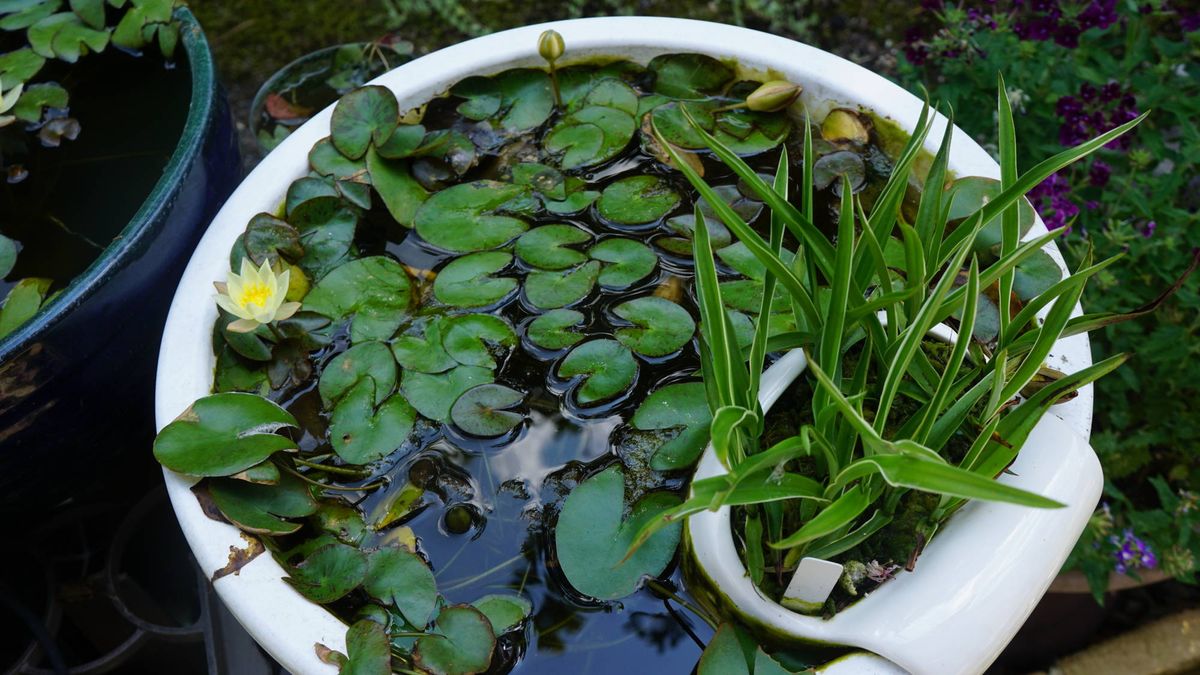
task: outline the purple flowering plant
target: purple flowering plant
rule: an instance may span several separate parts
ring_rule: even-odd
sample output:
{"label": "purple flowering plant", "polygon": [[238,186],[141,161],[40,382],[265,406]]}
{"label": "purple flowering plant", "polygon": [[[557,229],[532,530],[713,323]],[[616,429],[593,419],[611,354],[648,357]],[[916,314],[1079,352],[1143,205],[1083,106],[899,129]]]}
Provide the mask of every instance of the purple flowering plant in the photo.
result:
{"label": "purple flowering plant", "polygon": [[[1182,0],[924,0],[922,19],[906,32],[898,78],[913,91],[926,86],[932,97],[952,104],[956,122],[996,155],[991,84],[1000,71],[1011,84],[1007,91],[1021,139],[1019,167],[1153,110],[1145,124],[1084,161],[1049,177],[1027,195],[1048,228],[1070,228],[1062,240],[1076,261],[1091,249],[1098,258],[1125,253],[1125,262],[1099,273],[1082,300],[1088,312],[1121,311],[1151,303],[1190,268],[1200,231],[1200,5]],[[1181,579],[1196,580],[1200,550],[1200,517],[1194,496],[1200,493],[1200,277],[1193,276],[1154,313],[1091,334],[1096,359],[1127,351],[1135,356],[1117,376],[1096,384],[1096,418],[1092,441],[1103,462],[1107,480],[1105,506],[1099,508],[1067,565],[1086,573],[1099,600],[1113,574],[1139,576],[1156,569]]]}

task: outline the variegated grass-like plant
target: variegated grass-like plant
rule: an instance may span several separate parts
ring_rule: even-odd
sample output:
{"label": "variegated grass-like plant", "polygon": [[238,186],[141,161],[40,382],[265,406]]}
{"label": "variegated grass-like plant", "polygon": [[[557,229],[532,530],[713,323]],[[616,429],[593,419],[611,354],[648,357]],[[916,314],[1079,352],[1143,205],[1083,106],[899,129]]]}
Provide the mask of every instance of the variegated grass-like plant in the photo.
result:
{"label": "variegated grass-like plant", "polygon": [[[948,217],[951,197],[945,191],[953,125],[949,123],[926,176],[914,219],[905,218],[901,205],[933,120],[927,104],[885,187],[868,211],[843,176],[837,234],[833,241],[813,224],[813,148],[811,125],[805,125],[802,192],[795,205],[787,194],[789,161],[784,148],[773,184],[768,184],[734,153],[697,125],[692,125],[711,150],[771,209],[770,230],[765,239],[727,206],[682,155],[659,135],[659,143],[728,228],[768,270],[755,333],[748,354],[739,349],[731,321],[724,310],[708,229],[697,211],[694,245],[704,381],[712,413],[712,446],[729,473],[694,482],[690,499],[644,529],[639,541],[664,524],[702,510],[730,506],[746,507],[740,540],[751,577],[760,584],[771,569],[779,584],[804,556],[828,559],[847,553],[892,523],[906,494],[915,490],[937,495],[936,507],[918,524],[912,560],[945,519],[970,498],[1045,508],[1062,506],[1051,499],[994,481],[1015,458],[1033,428],[1051,406],[1119,366],[1127,356],[1117,355],[1068,375],[1047,372],[1043,365],[1056,341],[1119,320],[1116,315],[1071,316],[1089,277],[1115,261],[1085,262],[1076,270],[1021,306],[1011,298],[1017,266],[1063,232],[1058,230],[1021,242],[1018,200],[1047,177],[1134,128],[1145,115],[1018,173],[1013,118],[1001,79],[998,100],[1001,192],[955,227]],[[762,448],[765,420],[756,398],[767,353],[804,348],[812,381],[811,403],[797,434]],[[985,343],[974,333],[980,295],[993,289],[1000,314],[998,335]],[[781,335],[767,335],[776,297],[785,297],[798,329]],[[981,261],[975,238],[999,216],[1001,244]],[[953,326],[957,337],[941,350],[929,348],[928,334],[937,325]],[[884,249],[903,250],[902,265],[888,264]]]}

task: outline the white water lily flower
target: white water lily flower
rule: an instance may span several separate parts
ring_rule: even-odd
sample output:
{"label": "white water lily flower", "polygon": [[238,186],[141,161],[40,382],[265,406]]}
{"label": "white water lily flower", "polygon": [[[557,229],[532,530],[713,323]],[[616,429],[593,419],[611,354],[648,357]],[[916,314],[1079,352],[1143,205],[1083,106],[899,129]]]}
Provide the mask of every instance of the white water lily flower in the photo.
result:
{"label": "white water lily flower", "polygon": [[266,260],[257,270],[247,257],[242,259],[240,274],[230,272],[227,283],[214,283],[218,291],[215,300],[219,307],[236,316],[237,320],[229,324],[228,330],[235,332],[251,332],[261,325],[290,318],[302,305],[298,302],[284,302],[290,281],[290,270],[286,270],[278,276]]}

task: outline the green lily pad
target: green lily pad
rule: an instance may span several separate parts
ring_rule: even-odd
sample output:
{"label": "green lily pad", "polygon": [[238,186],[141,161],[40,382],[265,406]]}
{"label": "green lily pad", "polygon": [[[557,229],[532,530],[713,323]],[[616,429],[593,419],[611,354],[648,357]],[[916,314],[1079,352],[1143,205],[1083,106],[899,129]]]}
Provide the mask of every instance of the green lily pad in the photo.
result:
{"label": "green lily pad", "polygon": [[524,421],[525,415],[511,411],[524,400],[525,394],[500,384],[489,383],[477,386],[464,392],[454,403],[450,412],[451,420],[462,430],[475,436],[486,437],[495,437],[503,435]]}
{"label": "green lily pad", "polygon": [[[295,228],[286,222],[266,213],[260,213],[252,217],[242,238],[245,253],[257,267],[267,261],[275,262],[281,259],[294,261],[300,259],[305,253],[300,241],[300,234]],[[240,259],[236,265],[231,265],[231,269],[240,269]],[[4,266],[0,261],[0,272]]]}
{"label": "green lily pad", "polygon": [[[688,258],[692,257],[695,226],[695,214],[684,214],[667,219],[666,226],[677,235],[655,239],[654,243],[668,252],[678,256]],[[732,236],[722,223],[715,218],[703,217],[710,234],[711,244],[715,250],[729,245],[732,241]]]}
{"label": "green lily pad", "polygon": [[577,402],[584,406],[610,399],[629,389],[637,377],[638,366],[629,349],[616,340],[608,339],[599,339],[583,343],[570,351],[557,368],[559,377],[568,378],[583,376],[583,381],[574,392]]}
{"label": "green lily pad", "polygon": [[[752,278],[720,282],[723,303],[729,308],[750,314],[756,314],[761,308],[762,296],[764,288],[763,283]],[[776,286],[773,302],[775,307],[787,307],[787,292],[780,286]]]}
{"label": "green lily pad", "polygon": [[8,335],[35,315],[42,306],[52,283],[50,279],[40,278],[25,278],[16,283],[9,291],[0,308],[0,338]]}
{"label": "green lily pad", "polygon": [[840,196],[843,176],[849,180],[852,190],[856,192],[866,184],[866,166],[862,158],[856,153],[849,151],[839,151],[822,156],[815,161],[813,167],[813,176],[814,188],[818,190],[824,190],[832,186],[834,194]]}
{"label": "green lily pad", "polygon": [[491,369],[481,367],[460,365],[444,373],[430,374],[411,371],[405,372],[401,384],[401,390],[413,407],[424,416],[439,422],[447,422],[450,418],[450,411],[453,404],[463,393],[475,386],[492,382],[494,378]]}
{"label": "green lily pad", "polygon": [[732,624],[724,623],[719,628],[705,649],[697,666],[697,675],[791,675],[791,671],[784,668],[761,648],[753,638]]}
{"label": "green lily pad", "polygon": [[600,285],[606,288],[624,290],[643,280],[653,272],[658,263],[658,258],[650,248],[642,243],[628,238],[612,237],[601,241],[589,249],[588,254],[591,258],[604,263],[598,278]]}
{"label": "green lily pad", "polygon": [[675,556],[681,533],[681,523],[676,522],[654,533],[631,555],[626,556],[641,527],[680,503],[679,496],[665,492],[652,492],[633,504],[626,517],[624,476],[620,466],[613,466],[584,481],[570,493],[564,502],[554,531],[556,555],[566,578],[578,592],[600,600],[617,600],[633,593],[644,576],[659,576]]}
{"label": "green lily pad", "polygon": [[493,369],[497,366],[495,357],[516,344],[516,335],[510,323],[502,317],[488,314],[468,314],[445,319],[443,323],[444,329],[442,344],[448,354],[459,363]]}
{"label": "green lily pad", "polygon": [[471,308],[488,306],[500,301],[516,289],[518,285],[517,280],[509,277],[496,277],[492,275],[509,266],[512,261],[512,254],[496,251],[488,251],[464,256],[453,260],[440,270],[433,283],[433,292],[438,301],[450,306]]}
{"label": "green lily pad", "polygon": [[740,155],[754,155],[774,148],[786,139],[792,127],[786,113],[778,112],[773,113],[757,112],[741,109],[720,111],[718,100],[674,102],[655,107],[651,114],[654,128],[673,146],[691,150],[703,150],[707,148],[707,144],[688,119],[688,114],[698,126],[713,136],[730,150]]}
{"label": "green lily pad", "polygon": [[471,604],[488,618],[492,626],[493,633],[498,636],[519,626],[532,612],[532,605],[526,598],[520,595],[507,595],[493,594],[482,597]]}
{"label": "green lily pad", "polygon": [[281,429],[298,427],[295,417],[276,404],[259,396],[242,393],[220,393],[199,399],[175,420],[161,430],[153,443],[153,453],[160,464],[174,471],[195,476],[229,476],[258,464],[276,452],[296,449],[295,443],[288,438],[275,434]]}
{"label": "green lily pad", "polygon": [[637,129],[636,121],[630,112],[604,105],[590,105],[567,115],[560,120],[545,137],[543,144],[546,151],[559,157],[559,163],[563,169],[573,169],[602,163],[618,155],[629,143]]}
{"label": "green lily pad", "polygon": [[30,26],[26,34],[29,45],[35,53],[46,58],[55,58],[68,63],[74,63],[83,55],[90,52],[101,52],[109,45],[110,33],[101,26],[99,30],[84,23],[78,15],[72,12],[60,12],[40,20]]}
{"label": "green lily pad", "polygon": [[434,575],[423,559],[416,554],[402,549],[389,547],[370,553],[368,557],[368,569],[363,585],[364,590],[373,597],[395,607],[409,624],[422,630],[428,623],[435,608],[438,595]]}
{"label": "green lily pad", "polygon": [[247,532],[277,536],[295,533],[303,523],[286,520],[310,515],[316,512],[317,505],[306,483],[288,473],[277,474],[278,482],[272,485],[251,483],[246,481],[226,478],[214,478],[207,484],[214,502],[228,520],[241,529]]}
{"label": "green lily pad", "polygon": [[1062,279],[1062,270],[1054,260],[1044,251],[1040,250],[1016,265],[1014,277],[1013,291],[1022,301],[1027,302],[1040,295]]}
{"label": "green lily pad", "polygon": [[440,158],[460,177],[475,165],[478,159],[477,149],[473,141],[462,132],[452,129],[429,131],[419,147],[412,151],[411,156],[415,158],[423,157]]}
{"label": "green lily pad", "polygon": [[368,566],[365,554],[356,548],[342,543],[331,543],[316,550],[298,565],[289,569],[289,575],[283,579],[308,599],[323,604],[333,602],[345,596],[359,586],[365,578]]}
{"label": "green lily pad", "polygon": [[524,289],[526,297],[531,304],[538,309],[554,309],[573,304],[587,297],[595,285],[600,272],[600,262],[591,261],[567,271],[534,271],[529,273],[525,280]]}
{"label": "green lily pad", "polygon": [[348,262],[336,268],[319,281],[304,299],[304,309],[315,312],[336,321],[352,316],[350,335],[353,342],[389,339],[407,318],[411,294],[411,284],[403,267],[393,259],[382,256],[373,256]]}
{"label": "green lily pad", "polygon": [[654,76],[654,91],[669,97],[688,99],[701,98],[722,91],[734,78],[734,71],[722,62],[707,55],[688,53],[657,56],[648,63],[647,68]]}
{"label": "green lily pad", "polygon": [[[343,206],[324,214],[321,220],[308,219],[304,221],[293,219],[299,232],[299,241],[304,250],[304,254],[297,262],[310,278],[319,279],[348,260],[353,243],[359,217],[359,213],[353,208],[348,206]],[[309,211],[310,216],[317,215]]]}
{"label": "green lily pad", "polygon": [[709,429],[711,415],[703,382],[687,382],[666,385],[655,390],[639,405],[630,422],[634,428],[641,431],[677,431],[673,437],[664,437],[652,456],[651,465],[655,470],[664,471],[690,467],[702,453],[709,440]]}
{"label": "green lily pad", "polygon": [[373,377],[367,376],[358,380],[338,402],[332,412],[329,430],[330,441],[336,453],[347,463],[359,465],[377,460],[389,454],[404,444],[413,429],[416,413],[403,396],[397,394],[387,398],[377,406],[375,400],[382,397],[376,393],[382,389]]}
{"label": "green lily pad", "polygon": [[554,100],[549,76],[543,71],[530,69],[512,69],[492,77],[468,77],[452,87],[451,94],[468,99],[458,107],[458,112],[469,119],[480,120],[491,119],[508,132],[523,132],[540,126],[550,115],[554,107]]}
{"label": "green lily pad", "polygon": [[[729,317],[734,329],[735,339],[739,349],[748,349],[752,343],[755,330],[755,322],[745,313],[731,309],[726,309],[726,313]],[[780,316],[780,314],[774,314],[772,317]]]}
{"label": "green lily pad", "polygon": [[568,247],[585,243],[591,240],[591,235],[578,227],[564,224],[552,224],[535,228],[521,235],[515,245],[515,251],[518,257],[531,266],[545,270],[560,270],[575,266],[586,261],[587,257],[583,253]]}
{"label": "green lily pad", "polygon": [[368,151],[366,163],[372,183],[394,220],[402,226],[411,228],[418,209],[429,197],[429,192],[411,175],[409,162],[405,160],[390,160],[382,157],[372,148]]}
{"label": "green lily pad", "polygon": [[339,100],[333,112],[330,124],[332,143],[342,154],[351,159],[362,158],[372,143],[378,146],[386,142],[398,126],[399,114],[398,103],[390,90],[380,86],[365,86],[348,93]]}
{"label": "green lily pad", "polygon": [[495,638],[488,617],[475,608],[467,605],[451,605],[443,608],[437,617],[435,629],[428,634],[417,639],[413,651],[413,661],[418,668],[433,675],[471,675],[485,671],[490,664],[495,644]]}
{"label": "green lily pad", "polygon": [[339,667],[338,675],[382,675],[391,672],[391,648],[384,626],[370,619],[363,619],[354,623],[346,632],[347,655],[343,663],[338,663]]}
{"label": "green lily pad", "polygon": [[[1000,194],[1001,190],[1000,180],[976,176],[967,176],[953,181],[946,189],[951,200],[947,220],[958,221],[974,213]],[[973,248],[977,251],[985,251],[1001,244],[1003,235],[1002,224],[1002,215],[998,215],[980,229]],[[1032,204],[1023,196],[1018,202],[1018,219],[1020,235],[1024,236],[1032,226],[1035,220],[1035,214]]]}
{"label": "green lily pad", "polygon": [[332,359],[322,370],[318,385],[318,389],[324,403],[328,406],[337,400],[363,378],[370,377],[376,381],[374,405],[379,405],[393,390],[397,380],[395,361],[392,352],[386,344],[376,341],[358,343]]}
{"label": "green lily pad", "polygon": [[527,334],[531,342],[540,347],[551,350],[558,350],[573,346],[585,337],[572,328],[584,325],[585,315],[575,310],[567,309],[555,309],[541,315],[530,322],[527,328]]}
{"label": "green lily pad", "polygon": [[[340,502],[325,499],[319,502],[319,508],[312,518],[319,530],[326,533],[336,540],[352,546],[359,546],[367,534],[368,529],[361,514],[357,509]],[[316,545],[312,550],[321,547]]]}
{"label": "green lily pad", "polygon": [[[745,195],[738,185],[722,185],[713,187],[714,192],[744,221],[748,223],[753,223],[762,211],[763,206],[762,202],[753,197]],[[707,218],[706,223],[716,222],[721,230],[725,229],[723,224],[712,207],[704,197],[697,199],[697,205],[702,213]],[[773,176],[759,174],[760,178],[769,183],[773,181]],[[718,242],[715,238],[712,242],[714,248],[720,248]],[[710,236],[713,236],[714,232],[710,225]]]}
{"label": "green lily pad", "polygon": [[649,296],[626,301],[616,306],[613,311],[619,317],[633,323],[634,327],[621,327],[615,331],[617,340],[637,353],[649,357],[660,357],[676,352],[691,340],[695,330],[695,323],[690,314],[684,308],[673,302],[656,296]]}
{"label": "green lily pad", "polygon": [[454,367],[458,363],[443,347],[443,329],[441,319],[428,319],[414,324],[392,343],[391,350],[394,358],[403,368],[428,373],[440,373]]}
{"label": "green lily pad", "polygon": [[271,390],[266,371],[257,363],[248,364],[236,356],[236,352],[227,344],[223,344],[217,354],[214,378],[214,392],[246,392],[265,396]]}
{"label": "green lily pad", "polygon": [[543,207],[550,213],[557,215],[571,215],[579,213],[585,210],[598,199],[601,193],[598,191],[585,189],[587,184],[580,179],[573,176],[565,176],[563,184],[565,195],[562,199],[558,199],[543,197]]}
{"label": "green lily pad", "polygon": [[308,156],[310,168],[318,174],[340,180],[346,180],[362,182],[370,182],[366,164],[363,159],[351,159],[342,154],[333,144],[330,138],[324,138],[317,142],[310,151]]}
{"label": "green lily pad", "polygon": [[15,265],[18,252],[16,242],[12,239],[0,234],[0,279],[6,277],[11,271]]}
{"label": "green lily pad", "polygon": [[414,220],[417,232],[429,243],[446,250],[460,253],[492,249],[507,243],[528,229],[527,223],[522,219],[509,215],[501,215],[511,208],[527,209],[528,187],[487,180],[481,180],[452,186],[433,195],[417,210]]}
{"label": "green lily pad", "polygon": [[642,175],[623,178],[605,188],[597,204],[598,213],[606,220],[617,225],[642,225],[655,222],[670,213],[680,203],[681,197],[666,180],[655,176]]}
{"label": "green lily pad", "polygon": [[552,200],[561,200],[567,197],[565,176],[558,169],[539,163],[525,162],[514,165],[511,171],[513,184],[528,186],[545,198]]}
{"label": "green lily pad", "polygon": [[384,144],[376,146],[375,149],[381,157],[389,159],[402,159],[414,155],[423,144],[427,136],[425,126],[418,124],[400,124]]}

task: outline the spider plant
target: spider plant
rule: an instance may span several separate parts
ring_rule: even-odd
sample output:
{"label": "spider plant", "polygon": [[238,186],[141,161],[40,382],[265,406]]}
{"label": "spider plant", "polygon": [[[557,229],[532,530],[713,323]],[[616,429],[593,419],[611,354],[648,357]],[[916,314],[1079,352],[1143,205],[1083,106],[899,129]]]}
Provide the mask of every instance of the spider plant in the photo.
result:
{"label": "spider plant", "polygon": [[[1087,279],[1114,261],[1084,262],[1081,267],[1020,307],[1010,298],[1018,265],[1062,233],[1061,229],[1020,242],[1017,202],[1031,189],[1054,172],[1082,158],[1138,125],[1143,116],[1019,173],[1012,114],[1001,79],[998,100],[1001,192],[956,226],[948,218],[951,197],[946,190],[953,123],[947,124],[911,220],[901,206],[934,119],[927,103],[881,194],[869,206],[856,197],[843,176],[836,238],[832,239],[813,225],[813,144],[810,125],[806,125],[800,200],[794,204],[787,193],[789,163],[785,149],[770,185],[729,149],[693,122],[708,148],[771,208],[770,230],[765,239],[738,216],[660,134],[659,139],[675,165],[768,271],[755,334],[747,355],[738,348],[722,299],[707,226],[698,213],[694,242],[704,384],[712,413],[712,447],[728,473],[694,482],[689,500],[645,527],[639,541],[664,524],[702,510],[730,506],[745,507],[741,536],[748,571],[757,584],[772,569],[779,581],[805,557],[830,559],[852,550],[896,520],[903,500],[912,490],[933,494],[936,506],[917,524],[910,564],[941,523],[968,499],[991,500],[1041,508],[1062,507],[1056,501],[995,481],[1016,456],[1031,430],[1051,406],[1120,365],[1127,356],[1118,355],[1066,376],[1043,367],[1057,340],[1096,327],[1112,317],[1071,317]],[[767,353],[803,348],[811,390],[797,434],[762,448],[765,419],[757,401],[759,378]],[[767,335],[776,284],[783,287],[798,330],[780,335]],[[1000,324],[997,336],[986,340],[976,335],[976,315],[984,292],[999,298]],[[974,245],[981,230],[998,218],[1003,235],[998,249],[981,256]],[[950,345],[931,345],[930,330],[952,328]]]}

